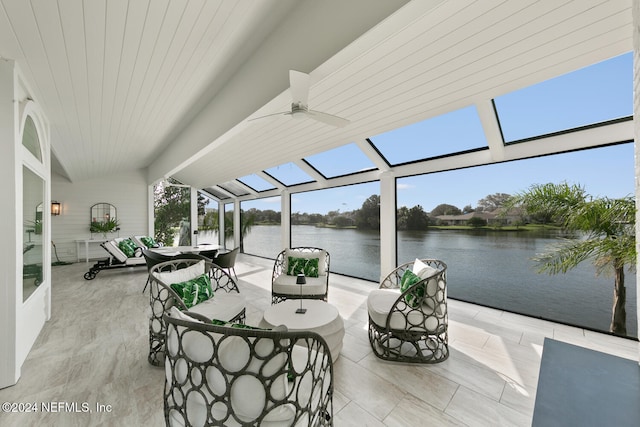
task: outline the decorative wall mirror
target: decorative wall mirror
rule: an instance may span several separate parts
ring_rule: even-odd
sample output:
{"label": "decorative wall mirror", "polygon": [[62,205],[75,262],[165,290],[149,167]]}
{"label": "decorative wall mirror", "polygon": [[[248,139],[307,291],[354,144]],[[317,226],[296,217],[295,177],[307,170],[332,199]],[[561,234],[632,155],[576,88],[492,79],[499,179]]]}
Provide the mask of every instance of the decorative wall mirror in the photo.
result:
{"label": "decorative wall mirror", "polygon": [[106,233],[115,231],[118,228],[117,213],[116,207],[108,203],[95,203],[90,209],[90,231],[93,233],[103,233],[106,237]]}

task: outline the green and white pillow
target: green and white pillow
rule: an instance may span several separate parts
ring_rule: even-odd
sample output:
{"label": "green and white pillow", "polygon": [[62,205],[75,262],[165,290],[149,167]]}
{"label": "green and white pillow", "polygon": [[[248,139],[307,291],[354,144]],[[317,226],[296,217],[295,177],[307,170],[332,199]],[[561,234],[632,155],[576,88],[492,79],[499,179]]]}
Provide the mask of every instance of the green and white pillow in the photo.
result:
{"label": "green and white pillow", "polygon": [[[405,296],[405,300],[408,305],[413,308],[419,307],[420,303],[419,301],[424,297],[425,293],[424,286],[419,286]],[[412,286],[417,283],[422,279],[411,270],[406,270],[403,275],[401,279],[400,286],[401,292],[405,292],[407,290]]]}
{"label": "green and white pillow", "polygon": [[319,258],[302,258],[288,257],[287,262],[287,275],[295,276],[302,273],[307,277],[319,277]]}
{"label": "green and white pillow", "polygon": [[213,325],[227,327],[242,329],[261,330],[269,330],[267,329],[261,328],[248,325],[240,323],[233,323],[225,321],[218,319],[212,319],[211,322]]}
{"label": "green and white pillow", "polygon": [[140,236],[140,240],[147,248],[151,248],[158,247],[158,246],[157,242],[152,238],[154,237],[146,236],[142,236],[141,238]]}
{"label": "green and white pillow", "polygon": [[130,258],[135,256],[135,254],[137,247],[135,243],[130,239],[129,238],[121,241],[118,244],[119,249],[128,257]]}
{"label": "green and white pillow", "polygon": [[199,303],[206,301],[214,296],[209,275],[203,274],[195,278],[182,282],[170,284],[170,286],[179,296],[187,308],[190,308]]}
{"label": "green and white pillow", "polygon": [[327,252],[323,250],[312,252],[287,248],[284,252],[284,256],[283,271],[286,273],[288,270],[288,257],[310,259],[315,258],[319,258],[318,265],[318,272],[319,276],[325,276],[327,273],[326,266],[326,262]]}

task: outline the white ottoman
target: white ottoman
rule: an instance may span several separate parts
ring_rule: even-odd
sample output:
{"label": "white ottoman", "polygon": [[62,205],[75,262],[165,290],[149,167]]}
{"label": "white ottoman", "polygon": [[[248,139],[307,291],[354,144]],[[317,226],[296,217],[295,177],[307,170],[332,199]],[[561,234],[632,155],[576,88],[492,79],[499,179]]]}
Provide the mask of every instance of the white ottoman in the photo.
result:
{"label": "white ottoman", "polygon": [[290,331],[311,331],[317,333],[323,337],[329,347],[334,362],[337,359],[342,348],[344,333],[344,323],[336,307],[324,301],[307,299],[303,300],[302,305],[307,311],[303,314],[296,313],[296,310],[300,308],[300,300],[293,300],[289,299],[273,305],[264,312],[264,317],[260,327],[271,328],[280,325],[285,325]]}

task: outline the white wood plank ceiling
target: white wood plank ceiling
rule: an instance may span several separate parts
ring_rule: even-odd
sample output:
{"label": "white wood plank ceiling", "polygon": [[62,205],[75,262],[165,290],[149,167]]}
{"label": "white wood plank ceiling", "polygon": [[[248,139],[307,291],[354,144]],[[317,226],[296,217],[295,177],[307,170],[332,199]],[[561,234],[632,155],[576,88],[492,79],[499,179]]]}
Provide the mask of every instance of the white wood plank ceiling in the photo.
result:
{"label": "white wood plank ceiling", "polygon": [[[0,0],[0,57],[15,59],[51,121],[54,152],[70,179],[74,180],[148,167],[149,182],[170,175],[199,188],[208,187],[453,110],[475,104],[482,113],[492,98],[631,50],[631,0],[452,1],[353,1],[117,0]],[[345,128],[335,128],[309,120],[292,120],[287,117],[246,122],[248,118],[289,110],[288,69],[311,73],[310,107],[352,120]],[[518,147],[511,154],[492,148],[492,153],[464,158],[458,166],[533,154]],[[480,114],[491,145],[495,127],[490,114]],[[537,150],[562,150],[561,146],[540,143]],[[445,160],[432,167],[456,167],[455,160]],[[415,165],[403,172],[416,173]]]}

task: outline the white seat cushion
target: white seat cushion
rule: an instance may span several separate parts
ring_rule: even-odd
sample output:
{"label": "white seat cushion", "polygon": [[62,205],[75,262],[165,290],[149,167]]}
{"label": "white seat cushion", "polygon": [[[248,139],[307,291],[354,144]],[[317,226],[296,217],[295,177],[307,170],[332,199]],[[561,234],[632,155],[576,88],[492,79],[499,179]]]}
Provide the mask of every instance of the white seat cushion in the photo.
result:
{"label": "white seat cushion", "polygon": [[274,279],[272,289],[274,293],[290,295],[300,295],[301,293],[305,295],[321,295],[326,293],[327,289],[327,276],[321,276],[316,278],[312,277],[306,277],[306,284],[302,285],[297,285],[296,282],[297,277],[283,274]]}
{"label": "white seat cushion", "polygon": [[130,266],[146,264],[146,262],[145,258],[141,257],[130,257],[132,258],[127,258],[127,260],[125,262],[126,265]]}
{"label": "white seat cushion", "polygon": [[[371,291],[367,299],[367,304],[369,316],[373,322],[382,327],[386,327],[387,318],[395,302],[401,294],[398,290],[386,289],[378,289]],[[396,311],[391,317],[390,325],[391,329],[407,329],[407,322],[405,319],[405,314]],[[423,323],[423,313],[418,310],[414,310],[407,308],[403,311],[408,314],[408,320],[410,324],[417,325]],[[434,310],[425,305],[423,309],[426,314],[433,313]]]}
{"label": "white seat cushion", "polygon": [[135,235],[137,236],[132,236],[131,239],[139,248],[148,249],[148,247],[142,242],[141,238],[146,236],[139,236]]}
{"label": "white seat cushion", "polygon": [[422,279],[428,278],[437,272],[438,270],[434,268],[429,266],[420,260],[421,259],[416,258],[413,265],[412,272]]}
{"label": "white seat cushion", "polygon": [[123,263],[127,261],[128,258],[126,254],[118,247],[118,243],[117,240],[110,240],[112,241],[105,242],[104,245],[105,249],[113,256],[119,261]]}
{"label": "white seat cushion", "polygon": [[214,297],[193,306],[188,310],[190,311],[204,316],[210,319],[217,319],[227,321],[231,320],[241,312],[246,306],[246,300],[244,296],[238,293],[234,292],[227,293],[223,291],[214,292]]}
{"label": "white seat cushion", "polygon": [[188,281],[200,276],[205,273],[205,264],[204,260],[202,260],[186,268],[173,271],[161,272],[153,272],[154,276],[165,284],[170,285],[175,283],[179,283]]}
{"label": "white seat cushion", "polygon": [[172,306],[169,310],[171,317],[181,320],[193,322],[198,323],[203,323],[203,322],[188,315],[184,313],[178,309],[174,306]]}

